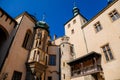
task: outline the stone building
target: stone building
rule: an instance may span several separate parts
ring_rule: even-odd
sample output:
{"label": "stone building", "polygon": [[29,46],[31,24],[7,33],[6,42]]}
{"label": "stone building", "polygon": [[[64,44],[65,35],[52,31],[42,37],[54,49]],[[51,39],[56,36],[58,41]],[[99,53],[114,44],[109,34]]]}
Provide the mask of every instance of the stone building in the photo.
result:
{"label": "stone building", "polygon": [[[70,75],[71,75],[69,79],[67,78],[69,73],[69,70],[66,70],[61,67],[61,78],[63,74],[64,76],[65,77],[60,79],[63,80],[120,80],[120,69],[119,71],[120,66],[119,61],[120,63],[120,57],[119,59],[120,53],[119,55],[120,49],[119,51],[120,43],[119,45],[120,39],[120,26],[119,28],[120,22],[120,9],[119,4],[120,6],[120,0],[113,0],[107,3],[109,4],[94,17],[90,20],[89,21],[80,13],[78,8],[76,7],[73,8],[73,15],[74,15],[70,20],[65,23],[65,35],[69,38],[68,43],[72,44],[74,49],[74,56],[72,60],[71,58],[70,60],[70,55],[68,58],[68,54],[70,54],[70,52],[68,53],[66,48],[66,52],[64,52],[64,59],[62,57],[61,60],[61,65],[64,64],[64,62],[62,62],[63,60],[69,59],[65,64],[69,64],[65,67],[70,66]],[[60,42],[61,39],[62,41],[62,37],[56,40],[56,44]]]}
{"label": "stone building", "polygon": [[[59,69],[59,47],[51,44],[49,32],[49,27],[47,23],[43,21],[37,21],[34,16],[30,15],[29,13],[25,12],[14,19],[7,14],[4,10],[0,8],[0,49],[0,80],[59,80]],[[53,69],[50,68],[53,67]],[[54,49],[54,53],[53,51]]]}
{"label": "stone building", "polygon": [[25,12],[14,19],[7,14],[4,10],[0,8],[0,63],[0,80],[120,80],[120,69],[119,71],[120,66],[119,62],[120,62],[119,54],[120,50],[119,51],[120,43],[120,9],[119,4],[120,6],[120,0],[110,0],[107,6],[96,15],[90,20],[89,21],[80,13],[78,8],[74,6],[73,11],[73,17],[65,23],[64,27],[65,31],[65,35],[62,37],[57,38],[54,35],[54,39],[55,40],[51,41],[49,33],[49,26],[46,22],[42,21],[37,21],[34,16],[30,15],[29,13]]}

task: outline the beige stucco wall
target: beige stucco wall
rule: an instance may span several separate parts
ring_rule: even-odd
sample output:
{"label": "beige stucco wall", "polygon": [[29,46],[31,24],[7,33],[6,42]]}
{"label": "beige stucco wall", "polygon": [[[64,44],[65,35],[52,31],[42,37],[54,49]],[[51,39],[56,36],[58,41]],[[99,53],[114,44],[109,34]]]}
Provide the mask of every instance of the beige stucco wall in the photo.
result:
{"label": "beige stucco wall", "polygon": [[7,71],[8,75],[8,78],[6,79],[10,80],[11,80],[11,79],[13,75],[14,70],[22,72],[22,76],[21,80],[25,80],[26,74],[26,67],[25,63],[26,63],[29,52],[29,51],[22,47],[22,46],[26,32],[28,29],[31,30],[32,33],[33,31],[34,24],[25,14],[20,25],[19,26],[18,30],[15,37],[9,52],[9,54],[7,58],[3,68],[2,73],[6,73]]}
{"label": "beige stucco wall", "polygon": [[[120,51],[120,48],[119,50],[120,44],[120,18],[113,22],[110,18],[108,14],[115,9],[119,12],[117,13],[120,13],[120,9],[119,4],[120,4],[120,0],[117,1],[117,2],[103,13],[100,15],[90,23],[83,29],[85,33],[86,40],[87,42],[88,52],[95,51],[99,53],[101,53],[102,57],[102,65],[105,78],[105,80],[116,80],[120,79],[120,69],[119,71],[120,66],[119,61],[120,63],[120,57],[119,59],[120,53],[119,55]],[[114,58],[115,59],[109,62],[106,62],[105,57],[101,49],[101,47],[106,44],[109,43],[111,49],[113,53]],[[103,28],[100,32],[96,33],[94,28],[94,24],[99,21],[100,21],[101,25]]]}
{"label": "beige stucco wall", "polygon": [[[70,41],[71,45],[72,43],[74,47],[74,51],[77,59],[79,56],[85,55],[83,54],[87,53],[84,41],[84,38],[82,32],[81,27],[83,24],[83,22],[84,18],[82,16],[78,15],[75,17],[65,25],[65,35],[69,37],[70,37],[69,43]],[[74,29],[74,32],[75,33],[71,34],[71,30]],[[76,20],[76,23],[74,24],[73,25],[73,20]],[[68,28],[68,24],[72,25]]]}

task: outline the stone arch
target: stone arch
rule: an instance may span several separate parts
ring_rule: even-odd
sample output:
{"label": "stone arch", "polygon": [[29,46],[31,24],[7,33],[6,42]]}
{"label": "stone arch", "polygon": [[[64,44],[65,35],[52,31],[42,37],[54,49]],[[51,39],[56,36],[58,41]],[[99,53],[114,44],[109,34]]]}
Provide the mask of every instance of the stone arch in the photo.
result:
{"label": "stone arch", "polygon": [[0,25],[0,48],[1,48],[3,44],[4,44],[8,37],[8,33],[3,26]]}

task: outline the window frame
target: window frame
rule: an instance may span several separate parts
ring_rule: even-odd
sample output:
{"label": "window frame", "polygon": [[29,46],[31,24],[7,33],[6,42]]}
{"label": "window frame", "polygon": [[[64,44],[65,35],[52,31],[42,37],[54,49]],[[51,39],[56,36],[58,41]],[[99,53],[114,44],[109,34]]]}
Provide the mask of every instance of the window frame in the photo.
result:
{"label": "window frame", "polygon": [[22,45],[22,47],[28,50],[30,49],[32,45],[31,44],[31,40],[30,42],[31,38],[31,34],[32,36],[31,30],[27,30],[24,37]]}
{"label": "window frame", "polygon": [[[22,72],[16,71],[14,71],[12,76],[12,80],[21,80],[22,79]],[[18,76],[20,77],[18,78]],[[17,77],[16,76],[17,76]],[[17,79],[16,79],[17,78]]]}
{"label": "window frame", "polygon": [[[110,12],[108,13],[110,14],[108,14],[112,22],[113,20],[113,22],[120,18],[120,13],[115,9]],[[117,16],[115,15],[117,12]],[[113,17],[112,18],[112,16],[113,16]]]}
{"label": "window frame", "polygon": [[96,33],[100,32],[103,28],[99,20],[98,23],[97,21],[94,25],[94,28]]}
{"label": "window frame", "polygon": [[[111,61],[115,59],[114,54],[109,43],[106,44],[102,46],[101,45],[101,49],[105,59],[105,62],[107,62]],[[112,54],[112,59],[110,55]],[[109,50],[108,48],[109,46]],[[104,51],[103,49],[104,47]],[[109,53],[109,51],[110,51],[110,52]],[[107,58],[106,59],[106,57],[107,57]]]}
{"label": "window frame", "polygon": [[[49,65],[52,66],[56,66],[56,55],[50,54],[49,57]],[[53,57],[54,57],[54,58],[53,59]],[[51,63],[51,61],[52,61],[52,62]]]}

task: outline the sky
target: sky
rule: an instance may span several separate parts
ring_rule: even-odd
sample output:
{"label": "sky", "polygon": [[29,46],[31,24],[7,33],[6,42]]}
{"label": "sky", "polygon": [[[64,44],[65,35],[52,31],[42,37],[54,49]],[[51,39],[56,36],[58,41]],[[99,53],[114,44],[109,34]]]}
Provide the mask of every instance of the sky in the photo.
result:
{"label": "sky", "polygon": [[14,18],[26,11],[30,14],[36,17],[38,21],[41,21],[43,19],[43,15],[45,15],[45,19],[44,21],[48,24],[50,28],[49,27],[51,38],[53,38],[53,35],[56,34],[58,38],[59,37],[64,36],[64,25],[67,21],[73,17],[72,8],[73,10],[74,2],[75,2],[77,7],[79,8],[81,14],[89,20],[91,19],[99,12],[105,7],[107,6],[107,0],[0,0],[0,7],[7,12],[10,16]]}

